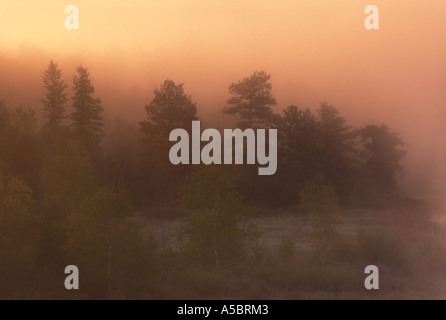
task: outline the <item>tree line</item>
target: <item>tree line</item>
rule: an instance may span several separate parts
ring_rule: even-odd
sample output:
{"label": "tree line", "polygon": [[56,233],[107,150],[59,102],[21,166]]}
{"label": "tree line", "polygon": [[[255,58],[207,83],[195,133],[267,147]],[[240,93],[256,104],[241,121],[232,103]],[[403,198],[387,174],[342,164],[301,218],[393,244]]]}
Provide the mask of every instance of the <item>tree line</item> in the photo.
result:
{"label": "tree line", "polygon": [[[168,160],[169,132],[177,128],[191,130],[191,122],[198,119],[196,103],[184,91],[183,85],[167,79],[154,92],[154,97],[145,108],[147,117],[136,126],[117,120],[108,130],[104,129],[104,108],[94,89],[88,70],[81,66],[77,67],[73,80],[72,114],[67,115],[67,87],[57,63],[51,61],[44,73],[43,124],[39,129],[34,111],[8,107],[0,102],[0,232],[1,280],[0,297],[7,298],[31,297],[45,292],[49,296],[65,296],[56,288],[63,283],[64,266],[75,263],[82,271],[84,288],[90,297],[137,297],[154,287],[152,274],[159,268],[159,261],[173,259],[190,264],[207,263],[218,270],[229,267],[258,254],[256,243],[257,230],[248,217],[258,207],[279,207],[299,204],[306,185],[317,176],[320,186],[329,186],[343,205],[368,206],[387,203],[382,199],[391,200],[398,197],[397,176],[405,172],[400,163],[405,154],[402,139],[386,125],[371,124],[355,129],[347,125],[345,120],[333,106],[323,102],[316,112],[293,105],[289,106],[280,114],[272,110],[277,103],[271,92],[270,74],[261,71],[230,85],[227,105],[221,112],[239,117],[238,128],[278,128],[279,164],[277,173],[272,176],[257,176],[255,166],[173,166]],[[154,240],[142,228],[135,215],[148,207],[181,206],[188,211],[179,234],[181,254],[162,258]]]}

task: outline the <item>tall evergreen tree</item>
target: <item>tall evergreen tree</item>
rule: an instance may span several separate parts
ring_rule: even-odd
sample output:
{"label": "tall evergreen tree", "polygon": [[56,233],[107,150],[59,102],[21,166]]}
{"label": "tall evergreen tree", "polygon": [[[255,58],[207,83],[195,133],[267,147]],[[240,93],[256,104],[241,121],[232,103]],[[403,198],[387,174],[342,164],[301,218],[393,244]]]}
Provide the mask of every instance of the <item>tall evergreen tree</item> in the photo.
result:
{"label": "tall evergreen tree", "polygon": [[186,94],[184,91],[182,83],[178,84],[171,80],[167,79],[162,83],[160,87],[154,90],[154,96],[150,104],[145,106],[147,115],[147,119],[140,122],[143,141],[147,147],[147,159],[144,165],[145,174],[143,176],[152,183],[144,182],[145,197],[151,197],[150,202],[165,201],[175,201],[170,195],[174,194],[188,170],[188,166],[173,166],[170,162],[168,157],[170,148],[174,143],[169,140],[169,135],[172,130],[177,128],[181,128],[191,132],[192,124],[192,120],[197,120],[196,110],[196,105],[192,100],[191,96]]}
{"label": "tall evergreen tree", "polygon": [[48,67],[45,71],[43,80],[46,91],[45,97],[41,101],[44,105],[44,116],[47,120],[43,127],[46,132],[53,134],[60,128],[61,122],[64,118],[65,109],[64,106],[67,101],[67,94],[64,92],[67,86],[62,78],[62,74],[60,69],[58,69],[58,65],[52,59]]}
{"label": "tall evergreen tree", "polygon": [[[279,150],[281,154],[280,159],[284,165],[292,167],[302,174],[314,175],[315,158],[317,155],[317,144],[318,124],[316,118],[308,108],[304,109],[291,105],[286,108],[283,112],[283,116],[276,117],[274,124],[278,131],[279,137]],[[306,177],[307,180],[312,177]]]}
{"label": "tall evergreen tree", "polygon": [[160,88],[154,90],[155,95],[150,104],[145,106],[148,119],[140,122],[142,132],[144,136],[143,141],[149,146],[151,151],[161,157],[163,162],[167,159],[168,151],[167,151],[171,144],[168,140],[170,132],[174,129],[181,128],[191,131],[191,125],[193,120],[197,120],[196,110],[196,104],[192,102],[191,96],[184,93],[183,84],[176,84],[171,80],[166,79]]}
{"label": "tall evergreen tree", "polygon": [[277,129],[278,135],[278,158],[280,170],[278,174],[281,179],[280,184],[283,196],[287,195],[287,199],[295,201],[295,190],[303,186],[305,182],[311,179],[318,170],[319,151],[318,142],[318,121],[316,117],[310,110],[291,105],[284,110],[282,115],[276,115],[273,124]]}
{"label": "tall evergreen tree", "polygon": [[253,73],[250,77],[245,78],[237,83],[232,83],[229,87],[229,93],[233,96],[226,101],[230,106],[224,108],[223,113],[232,115],[239,114],[242,121],[239,125],[241,127],[251,127],[257,125],[264,125],[269,121],[272,114],[270,106],[278,104],[271,93],[272,85],[268,82],[271,76],[263,71],[258,71]]}
{"label": "tall evergreen tree", "polygon": [[100,140],[103,133],[103,120],[102,115],[103,109],[101,103],[101,99],[97,98],[93,98],[94,88],[89,78],[89,73],[87,69],[79,65],[76,69],[78,74],[73,77],[73,91],[74,89],[73,105],[75,110],[71,115],[74,136],[91,152],[97,152],[100,148]]}
{"label": "tall evergreen tree", "polygon": [[332,182],[339,186],[342,182],[351,172],[352,167],[355,163],[357,154],[355,140],[358,134],[351,127],[346,124],[346,120],[340,115],[338,110],[324,102],[321,105],[318,111],[319,115],[318,124],[319,128],[318,141],[319,139],[321,173]]}
{"label": "tall evergreen tree", "polygon": [[318,111],[319,115],[318,128],[318,141],[320,174],[336,187],[339,196],[343,197],[351,192],[351,179],[356,169],[359,165],[358,160],[357,142],[356,138],[359,134],[349,126],[346,121],[334,107],[323,102]]}

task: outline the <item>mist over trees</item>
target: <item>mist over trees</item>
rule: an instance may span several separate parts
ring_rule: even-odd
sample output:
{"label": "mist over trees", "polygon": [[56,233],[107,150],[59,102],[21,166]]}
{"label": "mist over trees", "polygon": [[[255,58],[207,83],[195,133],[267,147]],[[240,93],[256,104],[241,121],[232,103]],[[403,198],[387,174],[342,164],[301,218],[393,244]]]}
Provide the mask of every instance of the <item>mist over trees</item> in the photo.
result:
{"label": "mist over trees", "polygon": [[95,90],[89,78],[89,73],[87,69],[79,65],[76,69],[78,74],[73,76],[73,85],[74,95],[72,99],[73,101],[73,106],[75,110],[71,115],[73,133],[74,137],[84,145],[91,154],[99,152],[101,148],[100,141],[103,134],[103,122],[102,113],[103,109],[101,105],[101,99],[92,97]]}
{"label": "mist over trees", "polygon": [[45,97],[41,101],[44,105],[44,117],[46,121],[43,125],[42,130],[48,131],[48,135],[53,136],[56,134],[60,133],[61,122],[65,119],[65,105],[68,101],[66,91],[67,86],[62,78],[62,73],[57,64],[53,61],[51,61],[48,67],[45,71],[43,80],[46,91]]}
{"label": "mist over trees", "polygon": [[367,125],[359,130],[360,137],[364,149],[362,153],[365,162],[365,166],[369,174],[373,176],[375,180],[374,186],[376,189],[390,191],[395,191],[396,187],[396,177],[404,174],[404,170],[400,162],[406,153],[402,139],[386,125]]}
{"label": "mist over trees", "polygon": [[192,121],[198,119],[196,114],[197,112],[196,104],[192,101],[192,97],[184,92],[183,84],[177,84],[171,80],[165,80],[161,85],[159,89],[155,89],[154,96],[149,105],[144,106],[147,115],[147,119],[140,122],[141,130],[143,136],[142,140],[145,146],[143,152],[146,163],[144,171],[147,184],[155,187],[150,192],[155,198],[167,201],[172,201],[175,197],[182,180],[189,169],[186,167],[173,168],[169,161],[169,150],[173,143],[169,141],[169,135],[171,131],[177,128],[181,128],[191,132]]}
{"label": "mist over trees", "polygon": [[191,96],[184,93],[183,84],[176,84],[171,80],[165,80],[159,89],[155,89],[153,98],[149,105],[145,105],[145,109],[147,114],[147,120],[141,121],[140,123],[144,138],[143,140],[147,145],[154,157],[161,152],[160,156],[164,156],[169,149],[168,137],[171,131],[177,128],[182,128],[191,131],[191,122],[197,119],[197,111],[196,104],[192,102]]}
{"label": "mist over trees", "polygon": [[[258,209],[298,206],[316,218],[316,232],[321,241],[318,250],[321,265],[327,261],[326,245],[336,236],[330,218],[342,207],[390,206],[400,198],[396,177],[405,172],[400,163],[405,154],[403,140],[387,126],[370,124],[357,129],[351,127],[335,107],[323,102],[316,111],[294,105],[287,106],[282,112],[275,112],[271,107],[276,105],[269,73],[258,71],[229,86],[227,105],[221,112],[237,117],[241,128],[275,128],[278,132],[278,170],[274,176],[257,176],[257,166],[173,166],[168,160],[168,151],[172,144],[168,139],[171,129],[182,128],[190,132],[192,120],[197,120],[197,105],[180,84],[167,79],[154,92],[153,99],[144,107],[147,117],[136,124],[115,121],[104,127],[104,112],[106,108],[95,94],[93,83],[87,68],[79,66],[73,78],[72,114],[66,117],[67,93],[61,70],[53,60],[44,72],[43,124],[39,131],[34,111],[0,104],[0,260],[8,262],[0,265],[0,298],[31,298],[41,292],[48,297],[68,297],[62,287],[63,267],[76,263],[82,271],[84,291],[78,298],[134,298],[162,296],[174,282],[160,283],[154,278],[166,279],[186,268],[193,275],[193,268],[210,268],[217,272],[217,276],[247,274],[262,256],[258,240],[259,232],[250,219]],[[175,250],[160,250],[148,233],[141,217],[153,213],[158,218],[182,218]],[[384,193],[388,202],[382,202]],[[31,277],[36,271],[40,277]]]}
{"label": "mist over trees", "polygon": [[263,127],[267,125],[272,115],[272,111],[270,106],[277,105],[277,103],[271,92],[272,86],[269,81],[271,77],[270,75],[263,71],[257,71],[250,76],[236,83],[232,83],[229,87],[228,91],[232,96],[227,101],[228,106],[223,109],[223,113],[233,115],[239,115],[242,121],[237,126],[241,128]]}

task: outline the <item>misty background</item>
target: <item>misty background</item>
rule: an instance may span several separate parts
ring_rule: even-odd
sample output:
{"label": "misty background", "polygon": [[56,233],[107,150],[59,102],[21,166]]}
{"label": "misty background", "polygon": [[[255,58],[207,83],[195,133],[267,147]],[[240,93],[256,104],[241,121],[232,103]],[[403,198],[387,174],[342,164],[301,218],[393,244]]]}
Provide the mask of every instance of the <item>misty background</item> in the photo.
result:
{"label": "misty background", "polygon": [[[374,3],[380,10],[380,30],[364,29],[364,8],[371,3],[357,0],[267,1],[154,0],[121,2],[76,0],[71,4],[79,6],[80,30],[65,30],[65,4],[57,0],[0,2],[0,103],[2,123],[2,159],[7,165],[0,176],[0,272],[3,276],[0,298],[184,298],[371,298],[370,292],[364,291],[363,264],[377,264],[383,272],[383,285],[379,298],[445,297],[442,281],[446,264],[446,233],[443,226],[432,221],[432,213],[442,215],[445,207],[432,208],[431,203],[444,204],[445,168],[446,42],[446,2],[435,0],[428,3],[378,0]],[[234,128],[240,119],[227,113],[232,84],[263,70],[275,101],[271,108],[284,135],[297,123],[323,123],[300,137],[291,136],[289,154],[284,146],[283,171],[269,179],[250,176],[250,168],[233,168],[228,175],[225,166],[169,166],[165,137],[171,128],[161,124],[179,114],[187,125],[197,117],[205,128]],[[343,119],[361,135],[363,149],[380,127],[392,147],[381,168],[395,160],[387,182],[380,184],[379,177],[367,161],[352,171],[331,168],[333,155],[354,151],[355,147]],[[67,86],[64,115],[70,115],[54,134],[47,135],[42,98],[46,97],[44,71],[55,61]],[[83,290],[76,296],[61,287],[63,266],[76,262],[84,272]],[[83,135],[80,109],[90,111],[92,133],[99,133],[104,119],[104,135]],[[311,165],[345,179],[333,187]],[[399,137],[405,142],[401,165],[408,173],[398,180],[399,191],[393,181],[402,155]],[[336,145],[324,136],[335,123],[342,142]],[[33,114],[23,110],[33,109],[40,124],[35,126]],[[296,110],[311,109],[306,118]],[[180,109],[169,109],[171,98]],[[154,122],[158,111],[166,117]]]}
{"label": "misty background", "polygon": [[336,107],[351,125],[358,127],[367,123],[387,124],[403,137],[408,153],[403,163],[409,172],[404,178],[402,187],[413,196],[442,197],[445,177],[443,144],[444,137],[446,66],[446,46],[444,40],[446,5],[440,1],[432,1],[428,7],[419,3],[377,1],[380,12],[380,30],[366,30],[363,26],[363,4],[356,1],[341,1],[334,4],[327,1],[317,1],[311,4],[284,1],[274,2],[232,2],[225,4],[199,1],[171,4],[154,1],[126,6],[99,1],[94,5],[79,0],[80,30],[64,29],[64,6],[53,1],[46,1],[45,5],[25,2],[18,4],[2,4],[0,15],[0,98],[9,105],[42,110],[40,100],[44,92],[41,83],[43,71],[51,58],[58,62],[66,83],[70,83],[76,65],[86,65],[92,74],[98,96],[102,97],[106,120],[113,121],[117,116],[133,124],[144,117],[144,107],[153,97],[153,89],[167,78],[183,84],[197,105],[199,117],[210,127],[223,128],[233,125],[233,118],[219,113],[228,97],[227,86],[255,70],[265,70],[272,75],[273,93],[278,103],[273,109],[277,113],[292,104],[315,110],[323,100]]}

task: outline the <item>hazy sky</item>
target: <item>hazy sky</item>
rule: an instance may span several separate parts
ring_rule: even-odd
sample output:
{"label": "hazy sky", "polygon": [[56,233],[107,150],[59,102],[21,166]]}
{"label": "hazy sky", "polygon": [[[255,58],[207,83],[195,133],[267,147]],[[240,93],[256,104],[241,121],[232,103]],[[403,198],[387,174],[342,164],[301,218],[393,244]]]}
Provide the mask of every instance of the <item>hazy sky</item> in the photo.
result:
{"label": "hazy sky", "polygon": [[[97,94],[110,114],[122,114],[133,122],[144,117],[144,106],[153,96],[153,89],[167,78],[184,83],[184,88],[198,104],[199,115],[211,125],[218,119],[229,119],[217,112],[226,103],[228,85],[258,70],[270,72],[278,110],[292,104],[315,109],[321,101],[326,101],[339,109],[347,120],[357,126],[369,123],[386,123],[400,133],[406,142],[409,153],[406,161],[412,171],[423,172],[423,177],[439,176],[437,170],[443,170],[446,114],[446,1],[360,0],[268,0],[147,0],[143,1],[77,0],[0,0],[0,99],[11,105],[42,108],[38,100],[42,95],[42,74],[50,59],[56,60],[63,70],[65,79],[70,85],[75,65],[82,64],[88,68]],[[380,15],[380,30],[366,30],[364,26],[364,8],[370,4],[378,5]],[[80,30],[65,30],[65,7],[70,4],[79,6]]]}

